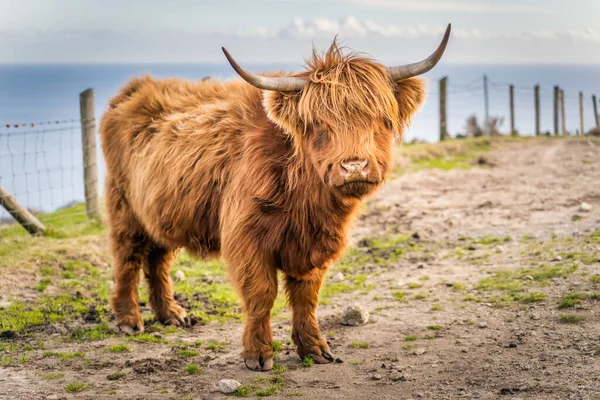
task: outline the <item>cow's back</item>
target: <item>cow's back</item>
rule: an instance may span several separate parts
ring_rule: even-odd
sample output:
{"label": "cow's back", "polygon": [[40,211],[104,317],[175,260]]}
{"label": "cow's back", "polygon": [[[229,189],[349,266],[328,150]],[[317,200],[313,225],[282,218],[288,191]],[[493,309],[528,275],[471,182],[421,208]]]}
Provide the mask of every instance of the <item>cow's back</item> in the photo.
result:
{"label": "cow's back", "polygon": [[222,194],[236,165],[234,160],[239,160],[243,145],[240,133],[239,121],[244,110],[239,104],[257,103],[250,99],[257,94],[238,83],[226,84],[215,81],[190,82],[171,79],[161,80],[145,77],[133,79],[112,99],[100,125],[102,145],[107,167],[106,190],[117,190],[123,195],[130,210],[149,235],[166,247],[186,247],[195,252],[202,254],[218,251],[220,247],[219,232],[219,215]]}

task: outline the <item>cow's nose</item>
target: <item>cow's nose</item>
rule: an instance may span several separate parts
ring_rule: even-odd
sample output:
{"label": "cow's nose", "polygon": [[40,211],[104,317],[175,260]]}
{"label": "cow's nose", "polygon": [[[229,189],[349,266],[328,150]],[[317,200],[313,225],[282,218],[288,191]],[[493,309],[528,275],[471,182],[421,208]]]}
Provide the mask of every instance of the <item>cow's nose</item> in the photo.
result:
{"label": "cow's nose", "polygon": [[344,178],[345,181],[359,180],[363,179],[367,177],[368,169],[368,160],[352,160],[352,161],[341,162],[341,174]]}

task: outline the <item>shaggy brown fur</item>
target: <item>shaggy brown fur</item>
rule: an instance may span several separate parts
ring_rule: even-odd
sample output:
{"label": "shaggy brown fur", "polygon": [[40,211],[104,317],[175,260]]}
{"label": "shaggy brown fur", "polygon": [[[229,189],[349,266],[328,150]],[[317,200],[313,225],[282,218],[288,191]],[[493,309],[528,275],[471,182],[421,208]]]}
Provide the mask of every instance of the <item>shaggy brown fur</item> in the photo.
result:
{"label": "shaggy brown fur", "polygon": [[[177,249],[183,248],[201,257],[221,255],[228,265],[232,280],[241,298],[246,324],[242,340],[246,364],[253,369],[270,369],[272,365],[272,336],[269,317],[277,292],[277,269],[285,273],[285,288],[293,314],[293,338],[301,357],[310,356],[322,363],[333,361],[329,348],[320,333],[315,314],[323,275],[345,248],[348,227],[363,198],[381,185],[392,166],[392,140],[402,137],[402,131],[425,98],[423,82],[416,77],[392,83],[383,66],[367,58],[345,54],[335,44],[323,55],[314,54],[301,76],[308,80],[303,91],[295,93],[263,92],[240,80],[224,83],[212,80],[193,82],[175,80],[133,79],[112,99],[101,123],[102,144],[107,166],[106,196],[114,270],[115,288],[111,302],[119,327],[126,332],[143,329],[137,293],[140,271],[144,272],[150,287],[150,301],[157,318],[165,323],[180,324],[186,313],[174,300],[169,272]],[[368,160],[368,176],[364,181],[345,183],[339,163],[353,159]]]}

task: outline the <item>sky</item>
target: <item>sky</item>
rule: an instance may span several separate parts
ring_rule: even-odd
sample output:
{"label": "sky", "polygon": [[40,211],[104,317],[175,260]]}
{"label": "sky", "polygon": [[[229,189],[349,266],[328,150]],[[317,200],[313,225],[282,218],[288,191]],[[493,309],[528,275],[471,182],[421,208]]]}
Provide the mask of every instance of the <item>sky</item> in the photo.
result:
{"label": "sky", "polygon": [[447,24],[452,23],[452,36],[443,63],[510,64],[600,64],[600,1],[596,0],[280,0],[220,0],[216,1],[162,0],[0,0],[0,63],[225,63],[221,46],[225,46],[242,64],[277,63],[302,65],[313,47],[324,50],[336,35],[343,45],[387,63],[413,62],[426,57],[437,45]]}

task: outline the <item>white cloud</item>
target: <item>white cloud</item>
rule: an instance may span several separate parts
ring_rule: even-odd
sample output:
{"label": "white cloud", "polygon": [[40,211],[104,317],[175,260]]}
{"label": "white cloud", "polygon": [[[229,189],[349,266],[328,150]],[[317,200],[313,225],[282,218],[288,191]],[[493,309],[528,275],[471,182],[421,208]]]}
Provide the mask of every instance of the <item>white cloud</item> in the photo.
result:
{"label": "white cloud", "polygon": [[[261,27],[242,31],[213,33],[214,36],[233,37],[242,39],[263,38],[272,38],[306,40],[321,38],[332,39],[336,34],[341,38],[402,38],[409,39],[439,37],[444,34],[445,26],[429,27],[423,25],[407,26],[385,25],[379,24],[372,20],[361,21],[352,16],[340,20],[336,20],[323,17],[316,18],[311,21],[306,21],[298,17],[293,19],[289,26],[279,29],[268,29]],[[453,28],[452,35],[457,38],[467,40],[506,39],[553,40],[567,40],[587,42],[600,42],[600,31],[589,28],[580,30],[560,31],[553,31],[545,29],[537,30],[527,30],[511,33],[494,35],[482,30],[473,28]]]}
{"label": "white cloud", "polygon": [[450,12],[483,13],[525,13],[545,11],[544,9],[527,5],[513,4],[507,4],[506,2],[494,1],[483,1],[465,0],[461,1],[451,0],[346,0],[352,3],[373,7],[386,8],[416,12]]}

